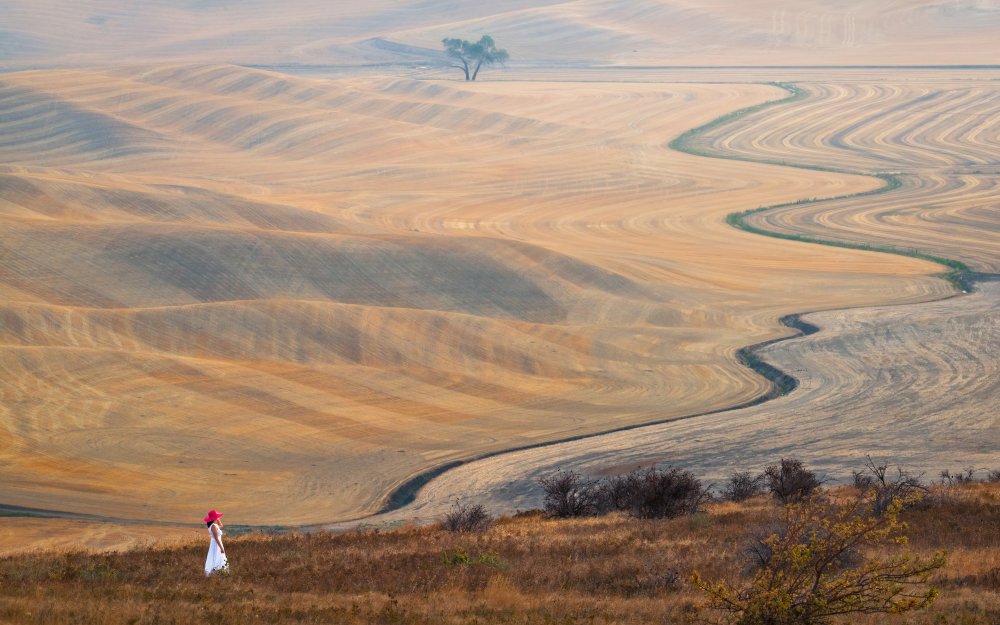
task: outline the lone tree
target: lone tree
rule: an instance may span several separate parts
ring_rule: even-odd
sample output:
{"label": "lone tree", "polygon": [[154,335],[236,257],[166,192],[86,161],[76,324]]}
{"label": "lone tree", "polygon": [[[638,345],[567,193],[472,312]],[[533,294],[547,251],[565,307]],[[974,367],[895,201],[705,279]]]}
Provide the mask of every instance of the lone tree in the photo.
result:
{"label": "lone tree", "polygon": [[821,481],[814,472],[806,469],[800,460],[792,458],[782,458],[779,464],[766,467],[763,474],[769,491],[783,504],[802,502],[821,486]]}
{"label": "lone tree", "polygon": [[454,62],[452,66],[464,70],[465,80],[470,81],[476,80],[481,67],[505,63],[509,57],[508,52],[504,49],[497,48],[492,38],[488,35],[483,35],[479,41],[475,43],[455,38],[446,38],[442,40],[446,55]]}

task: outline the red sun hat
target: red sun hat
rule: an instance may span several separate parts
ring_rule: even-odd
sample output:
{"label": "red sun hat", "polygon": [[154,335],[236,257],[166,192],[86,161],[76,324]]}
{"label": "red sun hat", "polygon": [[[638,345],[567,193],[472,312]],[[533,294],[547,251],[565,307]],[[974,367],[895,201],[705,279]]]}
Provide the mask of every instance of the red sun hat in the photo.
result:
{"label": "red sun hat", "polygon": [[207,516],[203,519],[205,523],[214,523],[214,521],[223,516],[223,513],[217,512],[214,508],[208,512]]}

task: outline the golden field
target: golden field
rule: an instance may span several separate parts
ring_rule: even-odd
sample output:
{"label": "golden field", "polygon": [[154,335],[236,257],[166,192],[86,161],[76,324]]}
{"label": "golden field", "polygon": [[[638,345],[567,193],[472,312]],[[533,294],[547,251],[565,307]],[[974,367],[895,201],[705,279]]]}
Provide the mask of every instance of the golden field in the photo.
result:
{"label": "golden field", "polygon": [[[916,306],[894,306],[804,314],[800,319],[821,329],[819,334],[764,347],[757,352],[769,363],[799,379],[795,392],[764,404],[481,459],[450,471],[423,488],[411,505],[379,517],[383,519],[432,519],[440,516],[458,498],[510,512],[540,505],[535,479],[564,467],[597,475],[654,463],[680,465],[716,481],[741,466],[762,467],[774,455],[805,457],[835,481],[850,478],[848,469],[870,453],[934,474],[948,467],[992,467],[1000,450],[1000,422],[996,412],[999,374],[994,353],[1000,342],[1000,292],[995,281],[985,281],[974,294]],[[751,225],[789,235],[937,254],[964,261],[974,273],[994,274],[1000,262],[1000,248],[994,243],[1000,227],[995,198],[988,191],[995,183],[997,133],[995,91],[960,74],[924,72],[889,86],[875,71],[827,71],[826,84],[820,86],[809,70],[795,75],[803,97],[729,121],[691,139],[688,147],[703,154],[896,176],[900,185],[883,194],[797,203],[747,215]]]}
{"label": "golden field", "polygon": [[896,84],[871,82],[821,84],[797,83],[807,97],[776,110],[752,115],[697,139],[698,148],[748,158],[897,176],[901,188],[875,202],[863,197],[779,208],[750,216],[751,224],[776,232],[906,249],[933,250],[939,255],[965,262],[972,270],[991,273],[1000,272],[1000,248],[996,244],[997,214],[1000,209],[997,198],[998,146],[1000,142],[1000,95],[995,86],[981,80],[926,81],[916,78]]}
{"label": "golden field", "polygon": [[[996,273],[997,69],[639,69],[635,65],[802,65],[978,62],[1000,14],[987,1],[949,4],[918,1],[835,12],[809,1],[794,14],[777,4],[750,11],[722,2],[514,2],[499,11],[471,1],[436,6],[384,1],[333,7],[328,2],[154,4],[142,10],[111,1],[15,2],[1,7],[0,169],[0,509],[64,519],[0,518],[0,551],[75,543],[95,549],[188,537],[208,506],[228,510],[236,523],[256,525],[350,524],[385,509],[391,493],[429,470],[509,450],[653,423],[658,427],[490,457],[445,474],[389,518],[433,518],[457,496],[475,495],[506,510],[532,505],[524,485],[548,467],[567,464],[600,473],[655,460],[720,471],[794,451],[834,474],[869,451],[905,461],[928,439],[919,467],[987,465],[1000,449],[996,415],[997,289],[956,299],[939,266],[926,260],[772,239],[733,229],[725,216],[764,206],[790,205],[748,217],[758,227],[840,241],[906,248],[965,261],[975,272]],[[481,83],[458,82],[428,53],[446,35],[489,32],[515,55],[509,71],[487,70]],[[738,361],[738,349],[795,334],[777,319],[799,312],[824,332],[761,351],[801,381],[797,392],[766,404],[720,413],[770,394],[772,385]],[[805,95],[713,127],[686,143],[698,156],[667,148],[682,133],[735,111],[788,96],[770,81],[793,81]],[[876,194],[886,173],[898,174],[900,188]],[[135,522],[125,536],[98,519]]]}
{"label": "golden field", "polygon": [[[789,333],[774,320],[789,312],[930,300],[951,292],[928,261],[782,242],[732,230],[722,218],[740,208],[869,190],[881,184],[868,178],[690,156],[664,149],[664,144],[690,126],[782,93],[769,85],[587,85],[486,83],[473,85],[378,79],[311,81],[233,67],[186,67],[115,72],[25,72],[4,77],[10,116],[4,136],[21,139],[5,153],[23,164],[6,167],[4,245],[17,255],[4,266],[4,404],[9,421],[5,503],[136,519],[187,521],[210,499],[252,524],[311,523],[359,516],[378,509],[386,492],[417,472],[470,455],[729,406],[761,394],[767,384],[734,360],[735,348]],[[37,99],[57,102],[59,125]]]}

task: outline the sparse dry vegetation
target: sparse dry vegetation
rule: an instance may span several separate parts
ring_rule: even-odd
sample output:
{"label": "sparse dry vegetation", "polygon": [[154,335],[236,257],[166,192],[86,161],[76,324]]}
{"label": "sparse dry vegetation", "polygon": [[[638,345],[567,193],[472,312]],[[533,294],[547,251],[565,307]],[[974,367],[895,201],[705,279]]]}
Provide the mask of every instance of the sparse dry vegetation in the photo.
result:
{"label": "sparse dry vegetation", "polygon": [[724,486],[721,494],[724,499],[735,502],[741,502],[756,496],[764,492],[765,488],[765,476],[762,474],[755,475],[749,471],[739,471],[733,473]]}
{"label": "sparse dry vegetation", "polygon": [[478,532],[485,531],[493,523],[493,518],[482,504],[474,504],[456,501],[450,511],[446,514],[442,524],[443,529],[453,532]]}
{"label": "sparse dry vegetation", "polygon": [[793,503],[802,501],[807,498],[820,487],[821,481],[814,472],[805,467],[802,461],[792,458],[782,458],[779,463],[767,466],[763,473],[768,491],[781,503]]}
{"label": "sparse dry vegetation", "polygon": [[864,493],[871,493],[873,501],[873,512],[878,515],[885,513],[892,505],[895,500],[910,503],[918,501],[928,492],[928,487],[922,480],[922,475],[916,475],[900,466],[895,466],[895,474],[889,470],[889,462],[877,462],[869,454],[863,470],[854,472],[853,479],[855,488]]}
{"label": "sparse dry vegetation", "polygon": [[661,467],[651,466],[644,469],[636,469],[626,474],[612,476],[602,479],[590,479],[574,471],[559,471],[538,480],[544,494],[543,509],[550,517],[565,518],[589,516],[614,511],[618,511],[639,518],[670,518],[698,512],[704,503],[711,498],[711,493],[691,471],[673,467]]}
{"label": "sparse dry vegetation", "polygon": [[[694,623],[720,614],[705,608],[705,597],[689,580],[693,570],[710,580],[751,581],[754,572],[746,566],[745,550],[755,535],[771,531],[782,519],[785,508],[769,497],[757,497],[741,504],[719,502],[708,505],[707,514],[669,519],[638,519],[619,514],[579,519],[550,519],[539,511],[503,518],[482,533],[452,533],[440,527],[359,530],[342,534],[246,535],[227,542],[233,569],[229,575],[206,579],[200,574],[205,545],[143,549],[117,554],[41,553],[0,560],[0,621],[23,623],[214,623],[219,625],[251,623],[396,623],[400,624],[503,623]],[[907,615],[907,625],[995,625],[1000,617],[1000,486],[978,481],[949,487],[951,498],[900,512],[914,557],[929,559],[939,550],[948,550],[948,563],[930,579],[942,594],[929,609]],[[852,625],[888,625],[905,622],[881,614],[851,617]],[[894,556],[899,546],[862,546],[862,553],[880,560]],[[844,489],[834,495],[851,498],[854,489]]]}
{"label": "sparse dry vegetation", "polygon": [[603,495],[600,483],[595,480],[590,480],[573,471],[559,471],[554,474],[540,478],[539,483],[544,493],[544,510],[549,516],[557,518],[567,518],[589,516],[596,514],[601,511]]}
{"label": "sparse dry vegetation", "polygon": [[672,518],[698,512],[709,498],[711,494],[692,472],[675,467],[650,467],[633,471],[625,475],[613,477],[607,481],[605,489],[615,494],[612,500],[613,508],[638,518]]}

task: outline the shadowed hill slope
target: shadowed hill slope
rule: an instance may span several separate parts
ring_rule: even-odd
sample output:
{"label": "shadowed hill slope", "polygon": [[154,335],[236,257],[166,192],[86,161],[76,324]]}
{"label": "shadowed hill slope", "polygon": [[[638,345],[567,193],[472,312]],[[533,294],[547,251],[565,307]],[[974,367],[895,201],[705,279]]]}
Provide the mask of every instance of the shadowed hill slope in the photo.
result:
{"label": "shadowed hill slope", "polygon": [[[628,280],[569,259],[538,251],[532,255],[519,253],[525,246],[487,240],[447,240],[430,242],[422,238],[362,236],[310,237],[259,233],[232,233],[182,228],[53,226],[26,228],[11,224],[5,236],[5,248],[23,270],[7,277],[6,284],[36,300],[64,306],[92,306],[108,308],[149,307],[223,301],[271,299],[327,300],[380,307],[434,309],[551,323],[565,318],[567,311],[538,284],[542,280],[549,291],[607,288],[624,296],[640,292]],[[581,284],[557,284],[560,272]],[[476,288],[487,283],[489,290]]]}
{"label": "shadowed hill slope", "polygon": [[60,223],[93,224],[106,223],[184,224],[206,226],[225,226],[231,229],[302,232],[307,233],[342,233],[359,231],[355,226],[330,216],[292,206],[255,202],[242,197],[176,184],[133,185],[119,184],[96,185],[85,181],[18,175],[0,175],[0,214],[25,221],[50,219]]}

